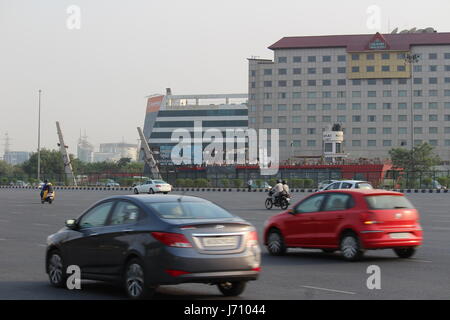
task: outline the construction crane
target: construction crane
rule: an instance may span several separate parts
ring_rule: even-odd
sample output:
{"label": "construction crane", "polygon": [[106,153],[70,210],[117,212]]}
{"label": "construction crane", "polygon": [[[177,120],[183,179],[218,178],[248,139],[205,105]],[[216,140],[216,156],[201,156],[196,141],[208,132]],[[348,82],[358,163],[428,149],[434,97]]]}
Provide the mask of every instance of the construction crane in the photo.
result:
{"label": "construction crane", "polygon": [[57,144],[60,148],[61,153],[64,166],[64,170],[67,181],[72,181],[74,186],[78,186],[73,172],[72,166],[69,155],[67,151],[68,147],[64,142],[63,135],[60,126],[59,122],[57,120],[56,124],[58,137],[59,139],[59,143]]}
{"label": "construction crane", "polygon": [[152,178],[153,179],[162,179],[159,169],[155,160],[153,156],[153,154],[143,133],[141,128],[137,126],[138,133],[140,137],[141,143],[141,150],[143,151],[145,164],[146,163],[149,167],[151,172]]}

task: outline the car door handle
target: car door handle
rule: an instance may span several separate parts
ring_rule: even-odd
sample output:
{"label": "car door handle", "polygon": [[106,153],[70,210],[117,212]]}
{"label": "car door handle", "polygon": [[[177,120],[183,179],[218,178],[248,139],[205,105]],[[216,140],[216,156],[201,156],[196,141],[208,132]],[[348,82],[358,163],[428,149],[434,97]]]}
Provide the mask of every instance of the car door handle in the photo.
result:
{"label": "car door handle", "polygon": [[342,215],[338,215],[337,218],[337,220],[342,220],[343,218],[343,216]]}

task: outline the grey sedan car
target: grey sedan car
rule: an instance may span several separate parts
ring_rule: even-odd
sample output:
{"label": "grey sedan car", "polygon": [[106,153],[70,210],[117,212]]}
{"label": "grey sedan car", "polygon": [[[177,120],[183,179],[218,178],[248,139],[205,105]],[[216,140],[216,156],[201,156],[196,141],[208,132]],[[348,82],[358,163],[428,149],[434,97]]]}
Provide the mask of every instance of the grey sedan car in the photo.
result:
{"label": "grey sedan car", "polygon": [[80,267],[82,279],[120,282],[124,287],[128,296],[133,299],[147,298],[152,296],[158,286],[185,283],[203,283],[217,285],[219,290],[226,296],[236,296],[243,292],[248,281],[257,279],[260,271],[260,249],[256,230],[251,224],[209,201],[196,197],[177,195],[132,195],[110,197],[96,203],[76,219],[66,221],[66,227],[47,238],[48,245],[46,253],[46,269],[51,284],[57,287],[65,287],[67,279],[67,268],[74,265]]}

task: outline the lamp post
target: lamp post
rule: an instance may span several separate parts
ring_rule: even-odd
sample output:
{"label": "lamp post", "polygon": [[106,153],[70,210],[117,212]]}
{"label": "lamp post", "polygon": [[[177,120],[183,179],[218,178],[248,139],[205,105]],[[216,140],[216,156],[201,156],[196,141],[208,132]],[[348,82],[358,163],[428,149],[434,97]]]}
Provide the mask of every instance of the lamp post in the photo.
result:
{"label": "lamp post", "polygon": [[38,104],[38,157],[37,172],[37,176],[38,184],[40,181],[40,127],[41,109],[41,95],[42,91],[40,88],[38,92],[39,93]]}
{"label": "lamp post", "polygon": [[414,144],[414,129],[413,124],[414,126],[414,121],[413,116],[414,118],[413,111],[413,94],[414,96],[413,89],[413,83],[414,79],[413,74],[414,64],[418,62],[420,57],[418,54],[406,54],[405,59],[405,63],[408,63],[410,66],[411,77],[410,84],[410,100],[411,106],[410,104],[411,117],[410,121],[411,125],[411,134],[410,132],[411,138],[411,151],[413,150]]}
{"label": "lamp post", "polygon": [[414,177],[414,124],[413,103],[413,98],[414,94],[413,90],[414,72],[413,74],[414,68],[414,64],[419,62],[420,55],[410,53],[405,55],[405,65],[407,62],[410,66],[411,77],[410,84],[410,103],[411,117],[410,121],[411,131],[410,136],[411,134],[411,162],[410,160],[411,165],[411,169],[413,172],[413,179]]}

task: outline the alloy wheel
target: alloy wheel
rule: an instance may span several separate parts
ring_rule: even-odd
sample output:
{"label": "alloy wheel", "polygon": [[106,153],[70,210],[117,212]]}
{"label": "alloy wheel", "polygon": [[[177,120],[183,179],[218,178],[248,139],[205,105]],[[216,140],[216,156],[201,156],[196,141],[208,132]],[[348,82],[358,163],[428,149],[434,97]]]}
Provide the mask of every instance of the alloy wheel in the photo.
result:
{"label": "alloy wheel", "polygon": [[126,287],[130,296],[134,298],[137,298],[141,296],[144,290],[144,282],[143,271],[142,267],[138,264],[136,263],[132,263],[134,264],[129,265],[126,275]]}
{"label": "alloy wheel", "polygon": [[63,278],[63,267],[62,260],[59,254],[53,254],[50,259],[49,262],[49,274],[50,280],[54,285],[58,285],[62,282]]}

